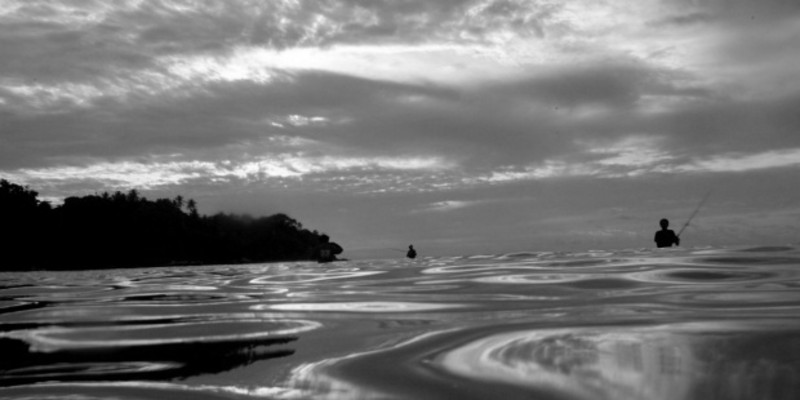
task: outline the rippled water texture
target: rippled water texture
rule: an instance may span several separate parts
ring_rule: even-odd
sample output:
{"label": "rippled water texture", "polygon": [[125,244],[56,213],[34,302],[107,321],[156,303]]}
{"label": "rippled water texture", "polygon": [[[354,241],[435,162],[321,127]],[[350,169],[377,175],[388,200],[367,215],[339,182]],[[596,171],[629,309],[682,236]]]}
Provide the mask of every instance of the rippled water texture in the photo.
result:
{"label": "rippled water texture", "polygon": [[332,264],[290,263],[100,271],[0,273],[0,399],[54,398],[69,395],[77,399],[201,399],[205,398],[332,399],[800,399],[800,249],[793,247],[686,250],[681,249],[575,253],[522,253],[494,256],[341,262]]}

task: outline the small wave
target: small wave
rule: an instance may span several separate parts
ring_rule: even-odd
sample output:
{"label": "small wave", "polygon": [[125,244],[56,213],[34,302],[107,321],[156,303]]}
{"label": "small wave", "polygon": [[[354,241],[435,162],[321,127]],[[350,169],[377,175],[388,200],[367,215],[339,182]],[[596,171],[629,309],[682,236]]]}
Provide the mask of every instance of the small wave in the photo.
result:
{"label": "small wave", "polygon": [[256,305],[251,308],[255,310],[307,311],[351,312],[365,313],[404,312],[415,312],[436,310],[451,309],[464,307],[464,305],[458,304],[430,303],[394,302],[384,302],[341,302],[319,303],[293,303],[269,305]]}
{"label": "small wave", "polygon": [[786,246],[763,246],[759,247],[755,247],[738,250],[740,252],[753,253],[757,253],[786,252],[796,250],[794,247]]}

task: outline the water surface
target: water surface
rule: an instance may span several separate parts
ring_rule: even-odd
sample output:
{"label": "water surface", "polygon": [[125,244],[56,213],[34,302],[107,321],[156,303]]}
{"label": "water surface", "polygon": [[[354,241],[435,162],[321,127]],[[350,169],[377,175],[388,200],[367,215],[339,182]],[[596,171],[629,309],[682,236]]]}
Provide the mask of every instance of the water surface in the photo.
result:
{"label": "water surface", "polygon": [[329,264],[288,263],[93,271],[0,273],[0,399],[72,397],[79,399],[217,399],[671,399],[800,399],[800,248],[772,247],[729,249],[674,249],[573,253],[530,253],[408,260],[349,261]]}

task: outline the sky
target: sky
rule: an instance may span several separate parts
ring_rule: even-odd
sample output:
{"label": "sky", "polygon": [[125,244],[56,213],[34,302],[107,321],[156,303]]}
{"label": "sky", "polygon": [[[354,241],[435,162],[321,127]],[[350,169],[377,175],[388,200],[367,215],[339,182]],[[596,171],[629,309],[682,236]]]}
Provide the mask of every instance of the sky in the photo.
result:
{"label": "sky", "polygon": [[423,255],[461,255],[526,251],[573,251],[650,248],[661,217],[678,231],[707,194],[708,199],[681,236],[684,246],[786,245],[800,242],[800,2],[793,0],[640,0],[634,1],[468,0],[2,0],[0,8],[0,178],[35,189],[43,199],[57,203],[66,197],[135,189],[150,198],[182,196],[195,199],[201,213],[289,214],[308,228],[328,233],[353,258],[400,257],[410,243]]}

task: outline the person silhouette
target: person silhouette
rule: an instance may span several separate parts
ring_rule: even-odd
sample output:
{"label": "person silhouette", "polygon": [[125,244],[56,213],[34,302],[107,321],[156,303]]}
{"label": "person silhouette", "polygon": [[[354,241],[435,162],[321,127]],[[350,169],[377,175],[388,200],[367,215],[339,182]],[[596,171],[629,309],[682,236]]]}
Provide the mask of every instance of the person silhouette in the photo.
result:
{"label": "person silhouette", "polygon": [[670,247],[674,244],[679,247],[680,241],[679,237],[675,234],[673,230],[667,229],[669,225],[669,221],[665,218],[660,220],[661,230],[657,231],[655,234],[654,240],[658,248]]}
{"label": "person silhouette", "polygon": [[343,252],[343,248],[338,244],[333,242],[329,242],[329,236],[323,234],[320,237],[320,243],[314,250],[313,254],[313,258],[320,263],[325,263],[334,261],[338,260],[336,257],[337,254],[341,254]]}
{"label": "person silhouette", "polygon": [[417,252],[416,251],[413,247],[413,245],[409,245],[409,249],[406,255],[408,258],[413,259],[417,256]]}

